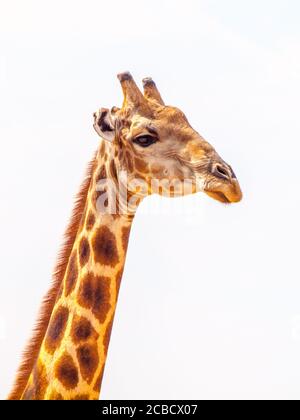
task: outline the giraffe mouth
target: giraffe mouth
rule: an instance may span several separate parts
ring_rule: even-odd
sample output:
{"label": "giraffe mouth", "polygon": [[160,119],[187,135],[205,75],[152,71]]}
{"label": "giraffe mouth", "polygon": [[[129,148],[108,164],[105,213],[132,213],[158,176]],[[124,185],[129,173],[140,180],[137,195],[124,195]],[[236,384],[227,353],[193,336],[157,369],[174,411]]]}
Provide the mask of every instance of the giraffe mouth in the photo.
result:
{"label": "giraffe mouth", "polygon": [[212,198],[222,203],[226,204],[230,204],[231,202],[226,196],[225,194],[219,191],[205,191],[206,194]]}
{"label": "giraffe mouth", "polygon": [[233,179],[230,184],[226,184],[222,186],[218,186],[214,188],[213,186],[210,188],[208,187],[204,189],[204,191],[207,195],[216,200],[222,203],[227,204],[237,203],[241,201],[243,196],[241,189],[237,180]]}

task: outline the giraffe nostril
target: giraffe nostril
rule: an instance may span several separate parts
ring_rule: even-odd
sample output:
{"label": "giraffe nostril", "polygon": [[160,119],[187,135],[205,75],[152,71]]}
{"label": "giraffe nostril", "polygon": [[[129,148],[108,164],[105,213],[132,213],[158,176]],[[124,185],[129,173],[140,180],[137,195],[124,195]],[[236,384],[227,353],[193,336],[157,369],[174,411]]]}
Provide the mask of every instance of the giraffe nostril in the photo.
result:
{"label": "giraffe nostril", "polygon": [[222,178],[229,179],[231,178],[231,174],[228,169],[218,164],[215,167],[214,174]]}

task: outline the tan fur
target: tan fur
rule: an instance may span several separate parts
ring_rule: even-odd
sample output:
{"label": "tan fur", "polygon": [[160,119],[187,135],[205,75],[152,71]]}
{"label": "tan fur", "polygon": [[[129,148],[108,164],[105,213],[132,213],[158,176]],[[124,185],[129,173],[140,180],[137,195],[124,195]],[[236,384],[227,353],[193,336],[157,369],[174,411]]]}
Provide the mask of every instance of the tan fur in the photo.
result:
{"label": "tan fur", "polygon": [[[108,347],[126,255],[130,229],[139,202],[149,194],[156,193],[173,197],[203,191],[219,201],[226,203],[239,202],[242,198],[242,193],[236,177],[230,166],[223,161],[212,146],[203,139],[190,125],[186,117],[179,109],[165,105],[155,84],[150,77],[144,80],[144,96],[128,72],[118,75],[124,94],[123,108],[102,108],[94,114],[94,128],[102,139],[99,150],[89,167],[86,179],[81,188],[54,275],[52,287],[44,300],[39,319],[32,339],[25,352],[23,362],[18,373],[15,386],[8,399],[98,399],[106,360]],[[116,200],[116,213],[101,212],[97,205],[101,202],[104,193],[108,204]],[[136,189],[130,180],[142,179],[145,185]],[[175,189],[175,185],[184,186],[187,179],[192,183],[189,189]],[[125,195],[122,187],[124,170],[128,176]],[[104,190],[97,189],[100,182],[105,181]],[[158,180],[158,186],[152,182]]]}
{"label": "tan fur", "polygon": [[19,400],[27,383],[37,357],[49,323],[54,305],[66,270],[74,242],[76,238],[77,234],[85,208],[86,200],[96,161],[96,157],[94,157],[88,166],[85,177],[75,201],[75,204],[69,224],[64,235],[64,241],[59,254],[53,274],[53,280],[50,289],[44,298],[39,312],[38,319],[34,328],[32,336],[23,354],[23,358],[18,371],[13,388],[8,397],[9,400]]}

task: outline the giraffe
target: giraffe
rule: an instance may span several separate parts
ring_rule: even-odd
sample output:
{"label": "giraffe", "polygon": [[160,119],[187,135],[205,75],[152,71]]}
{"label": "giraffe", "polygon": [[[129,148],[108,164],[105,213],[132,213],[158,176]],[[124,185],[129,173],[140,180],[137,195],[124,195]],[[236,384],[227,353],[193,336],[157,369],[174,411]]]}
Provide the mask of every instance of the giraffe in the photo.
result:
{"label": "giraffe", "polygon": [[220,157],[212,146],[192,128],[183,112],[173,106],[166,106],[152,78],[143,79],[143,94],[128,71],[118,75],[124,97],[122,108],[102,108],[94,113],[94,128],[99,136],[99,147],[88,169],[86,178],[79,193],[71,221],[66,233],[65,242],[55,270],[53,284],[43,303],[39,319],[32,339],[28,345],[13,388],[8,398],[12,400],[95,400],[99,398],[102,380],[122,275],[124,268],[130,232],[136,211],[140,203],[147,195],[156,193],[164,196],[175,197],[202,191],[214,199],[226,204],[238,202],[242,199],[242,192],[232,168]]}

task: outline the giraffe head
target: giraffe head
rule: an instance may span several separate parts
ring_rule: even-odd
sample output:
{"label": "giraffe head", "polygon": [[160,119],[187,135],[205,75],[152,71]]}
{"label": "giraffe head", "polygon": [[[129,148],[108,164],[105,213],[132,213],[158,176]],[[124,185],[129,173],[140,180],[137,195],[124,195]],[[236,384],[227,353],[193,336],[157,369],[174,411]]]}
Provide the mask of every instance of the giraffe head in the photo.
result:
{"label": "giraffe head", "polygon": [[144,188],[142,188],[144,194],[158,193],[162,195],[175,196],[202,191],[211,197],[223,203],[230,203],[239,202],[242,198],[242,193],[237,179],[231,167],[221,158],[213,147],[197,132],[192,128],[183,112],[177,108],[165,105],[155,84],[150,77],[143,80],[144,93],[139,90],[130,73],[126,72],[118,75],[124,93],[124,101],[121,109],[114,107],[110,110],[103,107],[94,114],[94,128],[100,136],[114,145],[114,159],[118,164],[118,169],[126,172],[130,186],[132,181],[137,179],[144,181]]}

